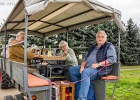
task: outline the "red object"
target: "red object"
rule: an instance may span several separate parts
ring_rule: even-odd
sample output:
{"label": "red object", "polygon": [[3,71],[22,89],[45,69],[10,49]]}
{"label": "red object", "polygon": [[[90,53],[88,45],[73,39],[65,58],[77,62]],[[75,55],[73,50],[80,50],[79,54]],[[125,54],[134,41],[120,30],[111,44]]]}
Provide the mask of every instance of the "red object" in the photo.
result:
{"label": "red object", "polygon": [[32,97],[32,100],[36,100],[37,98],[34,94]]}
{"label": "red object", "polygon": [[28,86],[31,87],[45,86],[47,86],[51,85],[50,82],[49,82],[46,80],[40,78],[31,74],[28,74]]}
{"label": "red object", "polygon": [[[69,89],[66,89],[66,90],[65,94],[69,95],[70,93]],[[70,96],[68,96],[67,95],[66,100],[70,100]]]}
{"label": "red object", "polygon": [[104,80],[114,80],[119,79],[119,77],[111,75],[107,76],[105,76],[100,79]]}

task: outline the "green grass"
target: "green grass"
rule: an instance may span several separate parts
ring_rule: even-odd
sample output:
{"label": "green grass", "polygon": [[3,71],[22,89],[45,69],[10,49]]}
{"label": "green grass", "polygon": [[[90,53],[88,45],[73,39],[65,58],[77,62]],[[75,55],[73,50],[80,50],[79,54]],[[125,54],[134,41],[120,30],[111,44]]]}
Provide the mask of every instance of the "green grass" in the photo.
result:
{"label": "green grass", "polygon": [[[114,100],[140,100],[140,69],[139,70],[135,69],[137,70],[122,70],[120,73],[120,79],[118,83],[117,84],[116,90],[114,96]],[[108,83],[107,86],[107,100],[109,100],[110,96],[111,98],[112,91],[114,84],[112,83]],[[130,67],[130,66],[128,67],[133,69],[137,68],[140,68],[140,66],[139,67],[137,66]],[[124,68],[128,68],[127,69],[129,68],[125,66]]]}
{"label": "green grass", "polygon": [[136,68],[140,68],[140,66],[121,66],[121,69],[127,69]]}

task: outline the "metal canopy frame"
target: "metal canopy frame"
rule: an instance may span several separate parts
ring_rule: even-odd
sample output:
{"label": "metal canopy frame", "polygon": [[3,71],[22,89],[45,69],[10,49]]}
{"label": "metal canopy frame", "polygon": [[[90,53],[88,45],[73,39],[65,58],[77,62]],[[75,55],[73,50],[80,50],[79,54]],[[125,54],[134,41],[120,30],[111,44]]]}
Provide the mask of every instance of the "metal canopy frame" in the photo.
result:
{"label": "metal canopy frame", "polygon": [[[86,26],[87,25],[97,24],[110,20],[116,20],[116,15],[118,19],[119,18],[121,17],[121,12],[115,9],[105,5],[95,0],[39,0],[48,2],[47,8],[46,6],[45,9],[33,14],[31,14],[29,15],[27,11],[28,19],[28,29],[29,35],[34,35],[42,37],[60,33],[65,32],[68,30],[71,30]],[[6,23],[7,25],[7,33],[10,34],[16,34],[18,31],[25,30],[25,25],[24,27],[25,20],[24,11],[26,8],[26,4],[24,4],[26,0],[19,0],[7,19],[4,24],[1,28],[0,31],[0,35],[3,35],[4,27]],[[27,0],[27,2],[34,2],[38,0],[31,1]]]}

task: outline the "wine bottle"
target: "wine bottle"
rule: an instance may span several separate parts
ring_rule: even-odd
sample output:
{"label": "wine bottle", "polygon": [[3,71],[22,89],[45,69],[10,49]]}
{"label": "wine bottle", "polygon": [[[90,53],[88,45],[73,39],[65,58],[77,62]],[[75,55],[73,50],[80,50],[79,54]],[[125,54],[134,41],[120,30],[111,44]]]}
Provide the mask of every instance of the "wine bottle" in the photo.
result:
{"label": "wine bottle", "polygon": [[51,45],[49,45],[48,56],[52,56],[51,47]]}

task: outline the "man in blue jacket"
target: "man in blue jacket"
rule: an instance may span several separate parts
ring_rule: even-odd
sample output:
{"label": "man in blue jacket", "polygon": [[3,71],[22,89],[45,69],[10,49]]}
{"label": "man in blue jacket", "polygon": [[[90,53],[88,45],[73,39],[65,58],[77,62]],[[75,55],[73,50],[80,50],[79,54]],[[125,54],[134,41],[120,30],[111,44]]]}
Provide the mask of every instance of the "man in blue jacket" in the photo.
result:
{"label": "man in blue jacket", "polygon": [[[89,90],[90,92],[92,87],[93,89],[92,83],[91,85],[91,80],[96,80],[94,79],[101,78],[103,76],[110,74],[110,73],[112,69],[112,64],[114,64],[115,63],[117,58],[116,56],[116,52],[114,47],[112,43],[108,42],[107,41],[107,34],[103,31],[99,31],[96,35],[96,44],[93,45],[89,47],[88,53],[86,55],[83,59],[81,65],[82,66],[73,66],[68,69],[68,72],[70,76],[72,82],[76,82],[75,93],[75,95],[76,99],[85,100],[90,100],[89,98]],[[92,94],[92,98],[91,100],[95,100],[95,96],[93,95],[94,93]],[[106,72],[106,68],[104,68],[102,67],[107,66],[107,70]],[[82,80],[79,82],[77,81]]]}

